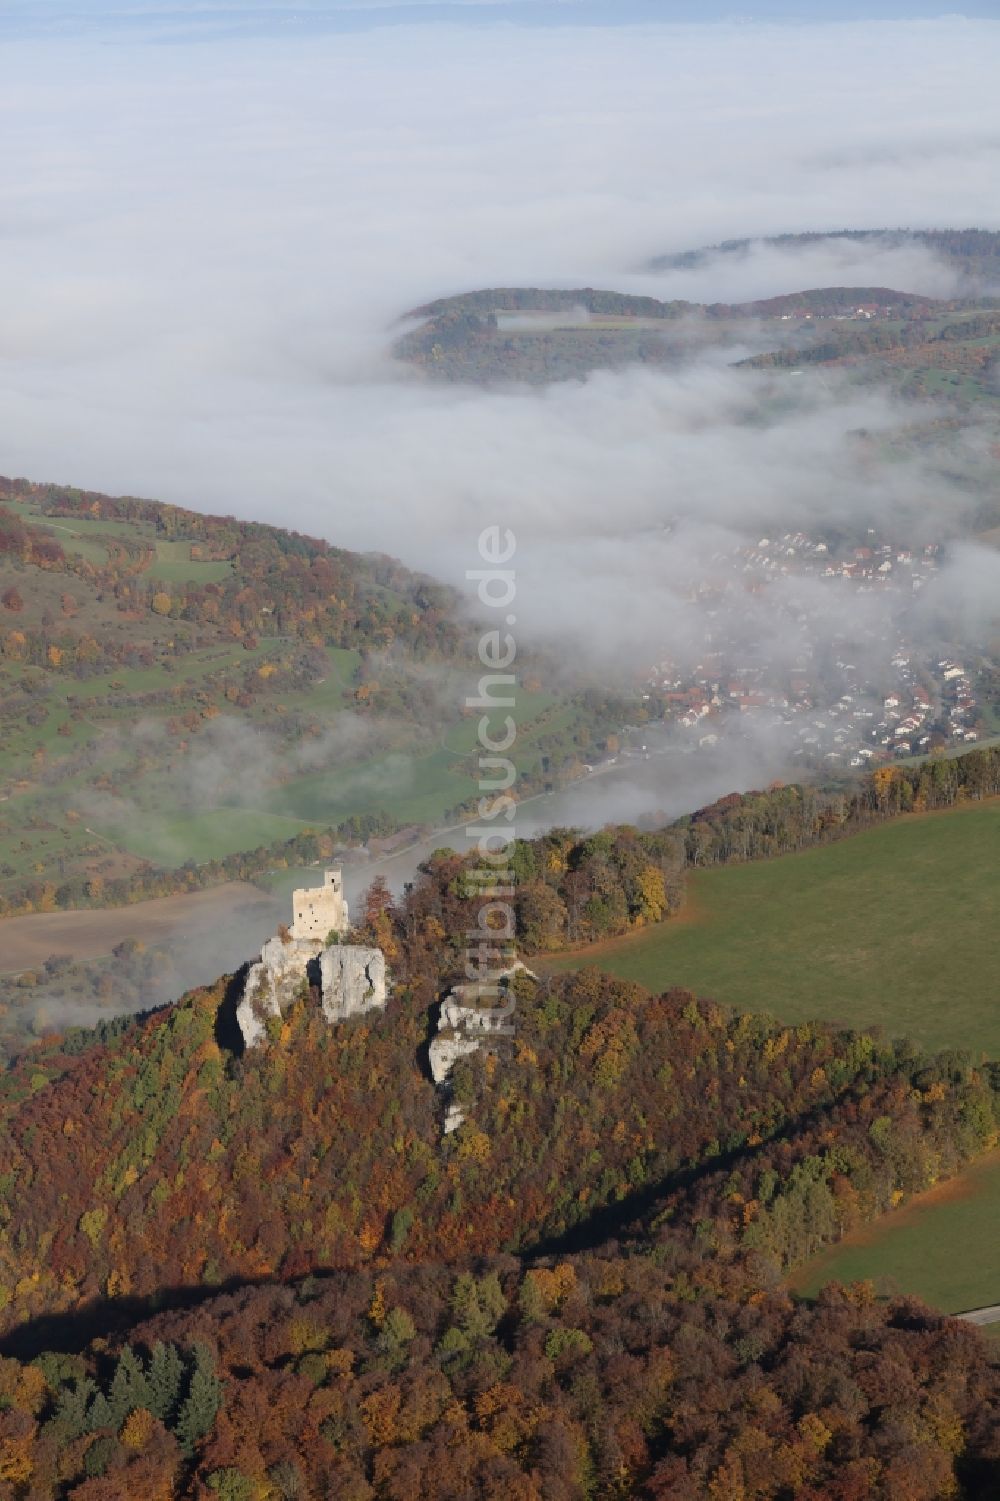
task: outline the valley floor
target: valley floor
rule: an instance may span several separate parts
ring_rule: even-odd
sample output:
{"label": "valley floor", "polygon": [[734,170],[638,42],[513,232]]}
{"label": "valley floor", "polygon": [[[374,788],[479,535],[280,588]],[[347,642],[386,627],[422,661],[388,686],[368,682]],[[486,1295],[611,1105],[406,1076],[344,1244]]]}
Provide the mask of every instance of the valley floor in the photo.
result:
{"label": "valley floor", "polygon": [[90,909],[33,914],[5,919],[1,928],[0,973],[15,973],[41,966],[52,954],[69,954],[78,960],[104,957],[126,939],[147,944],[170,941],[186,930],[189,939],[221,930],[238,918],[257,917],[263,928],[270,916],[270,904],[258,888],[239,881],[142,902],[122,908]]}

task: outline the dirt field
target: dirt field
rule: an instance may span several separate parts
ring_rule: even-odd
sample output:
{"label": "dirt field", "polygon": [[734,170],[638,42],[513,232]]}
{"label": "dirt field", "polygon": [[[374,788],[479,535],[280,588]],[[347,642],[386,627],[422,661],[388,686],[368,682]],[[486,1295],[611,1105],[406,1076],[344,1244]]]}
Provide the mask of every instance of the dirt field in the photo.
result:
{"label": "dirt field", "polygon": [[71,954],[77,959],[93,959],[107,954],[123,940],[132,939],[151,944],[175,940],[181,926],[203,940],[211,930],[221,931],[233,924],[243,925],[259,917],[262,937],[268,936],[277,906],[252,885],[235,882],[193,893],[160,898],[116,909],[61,912],[14,917],[0,923],[0,973],[17,973],[40,966],[51,954]]}

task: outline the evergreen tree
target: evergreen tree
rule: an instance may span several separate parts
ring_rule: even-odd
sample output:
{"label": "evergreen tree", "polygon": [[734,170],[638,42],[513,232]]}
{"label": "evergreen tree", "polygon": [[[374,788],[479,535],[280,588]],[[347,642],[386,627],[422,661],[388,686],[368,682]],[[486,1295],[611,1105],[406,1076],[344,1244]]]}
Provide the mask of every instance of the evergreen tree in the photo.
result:
{"label": "evergreen tree", "polygon": [[91,1403],[86,1416],[86,1431],[94,1432],[100,1429],[113,1426],[113,1418],[110,1404],[105,1394],[98,1390]]}
{"label": "evergreen tree", "polygon": [[139,1408],[148,1408],[150,1395],[145,1372],[141,1360],[131,1347],[126,1344],[118,1361],[108,1395],[108,1404],[110,1416],[110,1425],[119,1428],[129,1414]]}
{"label": "evergreen tree", "polygon": [[153,1347],[147,1373],[148,1408],[154,1417],[169,1425],[176,1412],[184,1374],[183,1360],[174,1346],[158,1341]]}
{"label": "evergreen tree", "polygon": [[198,1442],[209,1433],[214,1423],[222,1401],[222,1386],[216,1374],[213,1357],[208,1347],[198,1344],[194,1351],[194,1362],[187,1394],[180,1410],[174,1431],[185,1454],[191,1457]]}
{"label": "evergreen tree", "polygon": [[457,1279],[452,1294],[452,1309],[458,1327],[472,1339],[485,1338],[490,1335],[506,1309],[506,1302],[497,1275],[493,1273],[478,1281],[471,1273],[461,1273]]}
{"label": "evergreen tree", "polygon": [[67,1441],[72,1441],[88,1431],[89,1425],[88,1407],[97,1389],[96,1383],[88,1377],[82,1377],[76,1381],[72,1387],[64,1387],[60,1392],[51,1425],[57,1428],[61,1437]]}

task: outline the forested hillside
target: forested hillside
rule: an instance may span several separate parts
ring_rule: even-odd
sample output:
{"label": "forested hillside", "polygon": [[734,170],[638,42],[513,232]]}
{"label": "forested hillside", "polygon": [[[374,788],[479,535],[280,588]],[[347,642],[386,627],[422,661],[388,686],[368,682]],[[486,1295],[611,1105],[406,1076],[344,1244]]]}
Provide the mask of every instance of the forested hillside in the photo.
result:
{"label": "forested hillside", "polygon": [[[201,1495],[200,1484],[227,1496],[424,1495],[433,1471],[436,1494],[579,1498],[753,1493],[837,1496],[934,1497],[961,1475],[978,1496],[997,1474],[993,1417],[1000,1387],[975,1336],[913,1306],[876,1307],[862,1294],[828,1296],[814,1312],[797,1311],[774,1282],[782,1268],[954,1169],[997,1139],[996,1097],[991,1073],[818,1024],[793,1030],[674,993],[659,997],[588,971],[553,983],[519,982],[516,1038],[505,1055],[467,1059],[455,1075],[468,1123],[441,1142],[439,1101],[422,1065],[431,1011],[453,959],[432,882],[399,915],[416,937],[412,951],[396,949],[386,908],[374,903],[367,932],[386,941],[398,986],[385,1017],[329,1030],[308,998],[286,1015],[280,1038],[262,1054],[235,1056],[223,985],[98,1038],[77,1034],[19,1063],[3,1080],[3,1345],[0,1468],[13,1496]],[[904,1428],[891,1414],[905,1400]]]}
{"label": "forested hillside", "polygon": [[[1000,1071],[957,1052],[935,1057],[877,1034],[737,1013],[679,990],[660,995],[589,969],[553,979],[517,978],[514,1037],[458,1063],[451,1078],[465,1124],[442,1138],[443,1101],[428,1075],[427,1048],[443,993],[462,976],[464,944],[480,898],[467,861],[442,850],[398,902],[375,882],[352,936],[384,949],[394,983],[387,1012],[330,1028],[305,989],[264,1049],[243,1053],[233,1014],[239,976],[144,1016],[53,1039],[18,1060],[0,1080],[0,1472],[12,1501],[143,1496],[256,1498],[480,1496],[597,1501],[634,1497],[985,1498],[1000,1484],[999,1375],[977,1335],[909,1301],[875,1302],[870,1290],[826,1291],[812,1309],[794,1304],[780,1283],[788,1270],[978,1158],[999,1140]],[[520,942],[524,949],[656,922],[682,903],[686,867],[709,860],[743,860],[842,835],[910,808],[996,792],[996,752],[874,774],[853,799],[786,788],[729,799],[657,835],[617,828],[584,838],[562,831],[516,845]]]}
{"label": "forested hillside", "polygon": [[879,1307],[862,1291],[825,1293],[814,1309],[798,1306],[778,1288],[749,1290],[741,1275],[689,1241],[632,1255],[610,1249],[525,1264],[506,1257],[479,1262],[473,1271],[399,1264],[281,1287],[246,1288],[187,1313],[162,1314],[135,1327],[125,1348],[95,1345],[80,1355],[0,1362],[0,1455],[9,1495],[96,1501],[171,1498],[384,1501],[575,1501],[631,1497],[654,1501],[731,1501],[734,1497],[937,1501],[938,1497],[995,1495],[999,1382],[976,1333],[908,1301]]}
{"label": "forested hillside", "polygon": [[1000,232],[978,228],[915,230],[893,229],[814,231],[768,236],[756,241],[748,238],[734,239],[694,250],[657,257],[651,264],[657,270],[695,268],[716,257],[742,258],[756,245],[791,251],[802,248],[836,246],[840,244],[893,248],[919,246],[957,267],[968,277],[970,290],[981,293],[996,291],[1000,281]]}
{"label": "forested hillside", "polygon": [[[453,650],[459,635],[452,617],[456,596],[426,577],[418,577],[390,557],[348,553],[323,541],[260,523],[211,516],[132,497],[111,497],[68,487],[0,478],[0,553],[14,561],[33,563],[110,595],[118,611],[130,618],[141,613],[219,630],[238,640],[254,634],[276,633],[348,648],[373,648],[401,638],[423,655]],[[109,653],[117,666],[123,660],[106,640],[81,648],[81,630],[73,624],[81,606],[75,601],[38,636],[28,627],[23,659],[42,666],[54,647],[68,669],[79,663],[82,678]],[[184,550],[173,559],[163,546],[178,541]],[[40,512],[26,520],[17,510],[28,503]]]}
{"label": "forested hillside", "polygon": [[[578,378],[594,370],[642,365],[681,368],[702,354],[734,349],[733,358],[752,368],[837,367],[856,380],[881,383],[911,398],[933,397],[986,416],[996,395],[995,376],[1000,339],[997,322],[1000,287],[1000,235],[988,230],[958,231],[875,231],[791,234],[760,241],[739,240],[655,260],[650,269],[665,272],[691,270],[748,258],[756,251],[778,250],[786,256],[789,285],[780,295],[733,302],[699,302],[632,295],[590,288],[491,288],[438,299],[414,310],[409,316],[420,321],[397,340],[396,353],[433,379],[488,383],[510,380],[537,383]],[[816,262],[804,257],[799,270],[795,254],[845,246],[871,247],[873,253],[911,247],[927,250],[957,274],[956,295],[936,298],[914,292],[905,285],[815,284]]]}
{"label": "forested hillside", "polygon": [[[381,835],[453,822],[475,795],[475,723],[463,715],[476,639],[453,591],[383,555],[363,555],[278,528],[141,500],[0,479],[0,715],[5,751],[0,793],[0,916],[117,905],[306,863]],[[545,790],[578,773],[589,744],[622,723],[620,702],[546,686],[546,665],[525,655],[523,684],[518,691],[520,785],[523,792]]]}
{"label": "forested hillside", "polygon": [[[915,763],[884,766],[846,786],[831,788],[794,784],[726,796],[660,830],[641,832],[629,826],[609,826],[592,834],[557,828],[534,839],[517,841],[512,853],[518,945],[526,954],[553,952],[615,937],[671,917],[685,905],[687,871],[774,857],[827,844],[904,815],[964,806],[1000,795],[1000,746]],[[476,889],[463,875],[467,862],[444,856],[425,867],[425,879],[408,899],[443,917],[449,931],[461,933],[461,902]],[[396,940],[409,950],[419,939],[406,907],[398,911]]]}
{"label": "forested hillside", "polygon": [[[304,820],[278,816],[272,786],[288,771],[317,770],[330,763],[326,744],[340,715],[347,730],[336,747],[341,766],[365,751],[411,748],[432,734],[426,709],[436,696],[415,691],[415,673],[450,670],[465,642],[453,593],[386,557],[360,556],[278,528],[202,515],[158,504],[18,481],[0,481],[0,711],[5,735],[4,809],[0,824],[0,912],[41,911],[154,893],[151,870],[253,848],[300,831]],[[212,766],[238,753],[257,816],[219,820],[219,839],[202,850],[172,827],[179,814],[241,804],[239,786],[212,787]],[[365,807],[333,807],[317,828],[338,824]],[[383,826],[400,826],[383,812]]]}
{"label": "forested hillside", "polygon": [[466,1060],[456,1072],[456,1100],[475,1101],[474,1122],[438,1147],[440,1103],[421,1063],[439,972],[396,956],[396,997],[385,1019],[332,1032],[306,1002],[286,1020],[279,1049],[238,1058],[227,1050],[223,988],[199,993],[73,1058],[54,1045],[33,1053],[4,1079],[4,1130],[0,1160],[8,1207],[0,1246],[5,1328],[89,1303],[354,1264],[393,1251],[446,1260],[594,1239],[648,1214],[712,1223],[711,1242],[723,1253],[754,1246],[784,1265],[982,1151],[995,1135],[991,1078],[962,1063],[924,1059],[901,1046],[843,1034],[820,1023],[793,1030],[763,1018],[733,1017],[682,992],[662,999],[592,972],[524,989],[515,1046],[504,1061]]}

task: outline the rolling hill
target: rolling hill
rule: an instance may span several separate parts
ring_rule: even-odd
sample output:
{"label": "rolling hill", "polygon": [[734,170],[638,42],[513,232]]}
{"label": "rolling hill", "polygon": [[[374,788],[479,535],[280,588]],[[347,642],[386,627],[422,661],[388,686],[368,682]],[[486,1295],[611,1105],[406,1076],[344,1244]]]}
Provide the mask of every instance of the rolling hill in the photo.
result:
{"label": "rolling hill", "polygon": [[890,249],[916,247],[930,251],[936,257],[956,268],[967,280],[967,290],[972,295],[989,295],[1000,290],[1000,233],[977,228],[941,229],[886,228],[865,230],[847,229],[790,233],[753,239],[734,239],[689,251],[658,256],[650,264],[653,270],[690,269],[703,266],[717,259],[741,259],[757,246],[793,252],[804,247],[823,249],[858,246]]}
{"label": "rolling hill", "polygon": [[[738,240],[654,260],[653,272],[713,267],[748,258],[756,248],[771,248],[787,255],[789,277],[796,276],[795,253],[848,245],[886,249],[916,247],[930,252],[959,275],[961,291],[951,299],[936,299],[899,287],[863,285],[792,286],[782,295],[736,303],[665,300],[591,288],[566,289],[515,287],[484,289],[435,300],[412,311],[409,327],[396,343],[396,353],[431,379],[485,383],[522,382],[537,384],[584,377],[592,371],[642,365],[681,369],[708,352],[756,368],[800,369],[812,366],[842,370],[848,379],[879,384],[910,399],[934,399],[980,419],[995,415],[997,357],[1000,350],[1000,234],[982,230],[885,231],[788,234],[760,241]],[[813,268],[807,258],[798,274],[808,276]]]}
{"label": "rolling hill", "polygon": [[[736,1483],[778,1501],[792,1483],[826,1496],[910,1494],[928,1501],[950,1488],[985,1497],[998,1476],[994,1444],[1000,1377],[977,1334],[907,1300],[881,1305],[863,1293],[829,1290],[813,1308],[797,1307],[779,1281],[782,1270],[981,1153],[996,1137],[997,1100],[989,1073],[820,1023],[793,1028],[674,992],[660,996],[588,970],[554,982],[518,981],[516,1038],[501,1055],[469,1057],[455,1078],[468,1121],[442,1140],[440,1103],[423,1062],[428,1027],[478,898],[463,889],[461,860],[442,856],[398,906],[373,908],[359,937],[379,938],[391,955],[395,991],[386,1014],[330,1028],[305,994],[268,1048],[242,1057],[234,1046],[226,981],[144,1018],[43,1045],[0,1079],[0,1302],[0,1473],[14,1498],[389,1496],[566,1498],[730,1495]],[[919,1431],[895,1423],[889,1391],[902,1389]]]}
{"label": "rolling hill", "polygon": [[[452,592],[384,557],[360,556],[281,529],[20,481],[0,481],[0,709],[5,731],[4,806],[0,827],[0,912],[43,910],[99,902],[98,886],[121,882],[117,900],[134,899],[150,870],[211,861],[292,840],[305,829],[332,831],[346,842],[413,824],[434,824],[461,807],[476,792],[472,753],[475,736],[461,712],[474,642]],[[593,708],[542,687],[528,660],[519,706],[523,779],[558,782],[561,767],[577,760],[573,735]],[[224,771],[235,753],[243,772],[237,784]]]}

